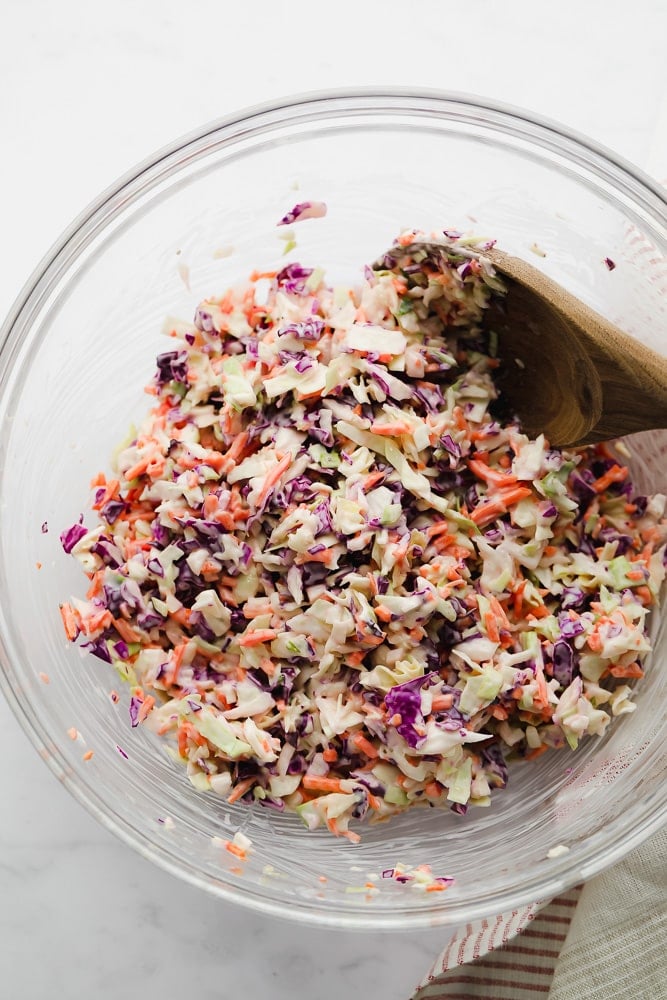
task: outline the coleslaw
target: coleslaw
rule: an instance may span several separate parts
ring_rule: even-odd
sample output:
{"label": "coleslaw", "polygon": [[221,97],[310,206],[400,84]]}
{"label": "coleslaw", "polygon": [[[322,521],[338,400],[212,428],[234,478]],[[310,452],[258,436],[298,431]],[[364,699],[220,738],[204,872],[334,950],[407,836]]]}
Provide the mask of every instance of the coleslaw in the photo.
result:
{"label": "coleslaw", "polygon": [[130,721],[164,736],[195,788],[236,801],[296,812],[310,830],[325,824],[334,834],[358,840],[352,820],[379,820],[421,804],[466,812],[470,805],[485,806],[508,779],[508,759],[529,759],[604,732],[612,719],[635,709],[631,679],[640,678],[649,645],[645,621],[664,580],[665,496],[637,496],[619,455],[610,445],[562,451],[523,434],[517,420],[504,418],[495,384],[496,336],[484,326],[485,308],[506,290],[491,266],[474,258],[474,242],[450,231],[438,253],[407,249],[421,234],[405,232],[354,288],[329,286],[322,270],[291,263],[277,271],[263,272],[198,306],[193,323],[168,320],[171,349],[160,354],[149,391],[155,405],[115,453],[113,477],[100,473],[92,482],[97,525],[74,524],[60,535],[64,549],[78,560],[91,582],[87,595],[60,606],[67,637],[114,667],[132,690]]}

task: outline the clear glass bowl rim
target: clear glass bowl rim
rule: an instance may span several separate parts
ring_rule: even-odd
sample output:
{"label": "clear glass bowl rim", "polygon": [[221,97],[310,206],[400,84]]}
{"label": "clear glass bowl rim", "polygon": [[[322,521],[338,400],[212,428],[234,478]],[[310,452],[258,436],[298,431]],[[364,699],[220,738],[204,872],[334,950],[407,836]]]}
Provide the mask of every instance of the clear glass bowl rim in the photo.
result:
{"label": "clear glass bowl rim", "polygon": [[[644,221],[662,247],[667,243],[653,223],[667,226],[667,199],[662,185],[632,163],[588,137],[560,123],[518,107],[467,92],[390,86],[309,91],[247,107],[208,123],[173,141],[129,170],[83,209],[43,257],[23,286],[0,329],[0,385],[10,371],[19,338],[48,294],[99,232],[138,197],[222,143],[232,143],[248,133],[259,134],[302,122],[318,122],[337,115],[354,114],[415,115],[415,121],[426,115],[485,124],[585,167],[642,210]],[[143,856],[174,875],[227,900],[240,903],[264,913],[344,929],[407,930],[466,921],[554,895],[610,867],[660,829],[667,820],[667,786],[631,827],[616,820],[615,836],[601,845],[593,843],[574,860],[565,856],[550,867],[549,876],[528,880],[523,887],[502,891],[472,907],[465,902],[397,913],[394,920],[372,912],[314,911],[305,902],[285,908],[284,902],[256,898],[203,877],[195,867],[151,844],[128,823],[120,820],[109,805],[90,795],[68,771],[48,743],[38,715],[16,695],[12,668],[0,638],[0,685],[19,724],[55,775],[96,820]]]}

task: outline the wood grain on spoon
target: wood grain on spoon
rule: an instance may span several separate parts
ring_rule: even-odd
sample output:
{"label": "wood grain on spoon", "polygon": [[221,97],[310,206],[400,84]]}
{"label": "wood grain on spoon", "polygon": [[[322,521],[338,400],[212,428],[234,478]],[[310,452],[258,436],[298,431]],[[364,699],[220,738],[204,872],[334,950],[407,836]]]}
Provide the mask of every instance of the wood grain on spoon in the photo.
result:
{"label": "wood grain on spoon", "polygon": [[527,262],[494,249],[484,253],[508,283],[508,294],[503,301],[504,311],[492,306],[491,323],[498,333],[498,354],[504,362],[500,387],[513,404],[528,435],[544,432],[552,444],[559,446],[598,442],[642,430],[667,426],[667,360],[622,331]]}
{"label": "wood grain on spoon", "polygon": [[[598,442],[643,430],[667,426],[667,359],[628,335],[527,262],[495,249],[471,252],[471,256],[489,259],[508,287],[507,296],[495,296],[488,311],[488,326],[498,333],[498,355],[503,363],[498,370],[497,384],[510,407],[519,417],[526,433],[533,437],[543,432],[552,445],[563,447]],[[402,250],[426,249],[447,245],[432,241],[417,241]]]}

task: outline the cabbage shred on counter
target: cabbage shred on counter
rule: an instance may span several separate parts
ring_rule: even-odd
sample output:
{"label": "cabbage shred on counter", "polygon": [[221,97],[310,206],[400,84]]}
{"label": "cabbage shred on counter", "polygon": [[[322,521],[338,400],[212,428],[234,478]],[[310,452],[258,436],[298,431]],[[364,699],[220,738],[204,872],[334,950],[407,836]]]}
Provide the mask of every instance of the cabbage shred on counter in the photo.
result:
{"label": "cabbage shred on counter", "polygon": [[61,538],[91,580],[88,593],[61,606],[67,636],[116,668],[132,689],[130,717],[166,737],[196,789],[299,814],[305,824],[358,840],[350,821],[381,819],[420,804],[466,812],[470,805],[486,806],[508,779],[508,758],[531,758],[603,733],[613,718],[634,710],[632,685],[649,650],[645,619],[664,579],[665,497],[637,495],[617,454],[608,445],[563,452],[524,435],[516,421],[499,419],[493,336],[482,328],[490,297],[505,293],[499,277],[469,254],[470,241],[449,233],[449,244],[435,254],[408,250],[415,233],[405,233],[354,289],[331,288],[322,271],[292,262],[278,272],[262,273],[197,307],[194,323],[168,322],[173,346],[158,357],[151,412],[116,453],[114,478],[99,474],[93,482],[97,527],[71,526]]}

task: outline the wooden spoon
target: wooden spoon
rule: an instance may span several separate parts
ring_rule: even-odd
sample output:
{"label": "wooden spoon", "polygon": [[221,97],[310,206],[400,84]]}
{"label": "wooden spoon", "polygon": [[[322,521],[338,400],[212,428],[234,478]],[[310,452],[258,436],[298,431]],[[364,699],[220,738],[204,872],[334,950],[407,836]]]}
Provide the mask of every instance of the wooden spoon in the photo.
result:
{"label": "wooden spoon", "polygon": [[[470,256],[489,259],[508,287],[507,296],[495,296],[487,313],[489,326],[498,333],[498,355],[503,363],[498,371],[497,385],[521,421],[524,431],[532,437],[544,433],[551,444],[562,447],[599,442],[643,430],[667,426],[667,359],[628,335],[527,262],[495,248],[481,251],[473,250]],[[458,252],[458,248],[445,243],[415,242],[401,251],[424,250],[431,251],[439,246]]]}

